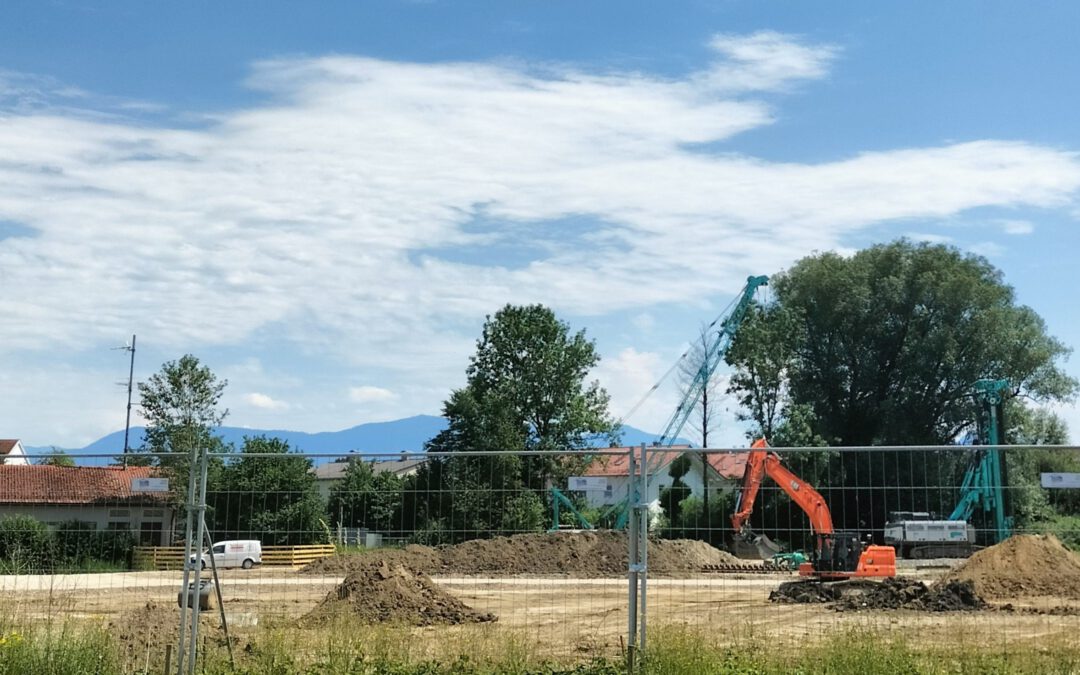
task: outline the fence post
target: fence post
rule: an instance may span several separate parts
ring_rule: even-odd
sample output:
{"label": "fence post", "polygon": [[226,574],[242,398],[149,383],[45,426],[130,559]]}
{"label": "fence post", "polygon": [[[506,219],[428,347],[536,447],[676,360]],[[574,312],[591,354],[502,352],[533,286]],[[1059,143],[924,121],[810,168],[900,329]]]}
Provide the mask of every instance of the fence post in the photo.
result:
{"label": "fence post", "polygon": [[635,481],[636,467],[636,457],[633,449],[628,449],[628,476],[626,506],[628,513],[627,523],[628,527],[628,622],[627,645],[627,671],[633,673],[635,667],[636,645],[637,636],[638,550],[639,541],[637,532],[639,524],[636,511],[637,497],[637,485]]}
{"label": "fence post", "polygon": [[195,488],[197,477],[197,448],[193,443],[189,455],[189,471],[188,494],[186,507],[185,544],[179,618],[177,661],[177,675],[183,675],[183,666],[185,651],[185,636],[187,613],[189,601],[188,586],[190,578],[190,560],[193,532],[193,523],[195,496]]}
{"label": "fence post", "polygon": [[641,455],[639,463],[641,467],[639,489],[639,514],[641,521],[639,528],[640,543],[639,548],[640,610],[639,614],[639,626],[640,634],[638,642],[639,657],[645,654],[646,646],[648,562],[648,535],[649,521],[648,462],[646,446],[642,443],[640,449]]}
{"label": "fence post", "polygon": [[[195,603],[191,610],[191,626],[188,671],[188,675],[194,675],[196,666],[197,644],[201,598],[200,580],[203,563],[202,548],[205,529],[206,491],[209,449],[204,447],[200,459],[199,490],[197,494],[197,533],[195,541],[197,542],[197,553],[194,572],[194,587],[192,594],[195,598]],[[211,557],[213,556],[212,545],[209,552]]]}

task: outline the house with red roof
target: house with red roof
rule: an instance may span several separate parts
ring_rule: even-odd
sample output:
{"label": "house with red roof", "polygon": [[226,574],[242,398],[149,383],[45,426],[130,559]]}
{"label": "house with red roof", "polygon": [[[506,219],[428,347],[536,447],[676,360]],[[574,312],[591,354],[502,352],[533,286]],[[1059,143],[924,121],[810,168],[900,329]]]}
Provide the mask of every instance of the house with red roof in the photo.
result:
{"label": "house with red roof", "polygon": [[158,478],[155,467],[69,467],[24,464],[20,465],[0,464],[0,518],[15,515],[28,515],[54,527],[66,521],[83,521],[98,529],[130,529],[142,545],[169,545],[173,526],[173,515],[168,492],[146,491],[147,479]]}
{"label": "house with red roof", "polygon": [[19,439],[0,439],[0,463],[7,465],[24,465],[29,464],[25,451]]}
{"label": "house with red roof", "polygon": [[[649,493],[646,501],[653,505],[658,503],[661,490],[671,485],[674,480],[669,473],[669,466],[678,458],[685,455],[690,459],[690,470],[680,479],[690,488],[692,496],[704,496],[706,482],[711,496],[737,488],[742,478],[746,462],[747,452],[719,453],[707,453],[703,462],[701,453],[685,445],[663,447],[647,448],[649,460]],[[623,454],[598,456],[586,469],[582,476],[595,479],[604,488],[585,491],[586,500],[590,506],[604,506],[619,503],[627,497],[630,483],[628,455]],[[640,465],[635,471],[635,480],[640,480]],[[613,450],[632,450],[638,453],[638,448],[613,448]]]}

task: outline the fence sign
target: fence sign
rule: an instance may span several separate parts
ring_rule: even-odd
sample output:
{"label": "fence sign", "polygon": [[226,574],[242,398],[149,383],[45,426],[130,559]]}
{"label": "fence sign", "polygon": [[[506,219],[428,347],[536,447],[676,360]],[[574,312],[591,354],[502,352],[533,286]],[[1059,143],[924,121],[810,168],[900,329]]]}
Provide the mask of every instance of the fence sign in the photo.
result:
{"label": "fence sign", "polygon": [[168,479],[164,478],[139,478],[131,480],[131,492],[168,492],[169,488]]}
{"label": "fence sign", "polygon": [[1045,488],[1080,488],[1080,473],[1041,473],[1041,485]]}
{"label": "fence sign", "polygon": [[607,478],[603,477],[568,477],[568,490],[575,491],[604,491],[608,486]]}

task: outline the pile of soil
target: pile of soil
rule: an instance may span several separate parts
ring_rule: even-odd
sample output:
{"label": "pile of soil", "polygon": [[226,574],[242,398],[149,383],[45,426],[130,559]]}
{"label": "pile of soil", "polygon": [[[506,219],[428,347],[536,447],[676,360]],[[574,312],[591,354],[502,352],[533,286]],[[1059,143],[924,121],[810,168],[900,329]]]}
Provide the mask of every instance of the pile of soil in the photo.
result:
{"label": "pile of soil", "polygon": [[1009,599],[1050,596],[1080,600],[1080,557],[1065,548],[1054,535],[1014,535],[1005,541],[977,552],[943,577],[937,585],[957,581],[970,582],[979,596],[989,599]]}
{"label": "pile of soil", "polygon": [[783,584],[769,595],[770,601],[781,603],[826,603],[832,608],[841,611],[904,609],[924,611],[965,611],[983,609],[988,605],[976,594],[971,582],[949,581],[929,588],[921,582],[902,578],[888,578],[881,581],[859,580],[832,583],[813,580],[796,581]]}
{"label": "pile of soil", "polygon": [[[164,605],[150,601],[135,610],[121,615],[109,623],[108,631],[116,640],[123,655],[129,659],[142,659],[149,649],[151,654],[163,654],[167,645],[172,645],[175,651],[179,637],[179,608],[174,605]],[[199,641],[210,640],[225,646],[225,638],[217,610],[204,611],[200,612],[199,633]],[[237,638],[232,635],[233,645],[237,645]],[[185,638],[188,634],[190,624],[185,631]]]}
{"label": "pile of soil", "polygon": [[[372,551],[361,555],[342,555],[316,561],[305,568],[306,574],[346,574],[373,559],[400,564],[428,574],[462,574],[539,575],[562,574],[579,577],[618,576],[626,573],[628,563],[627,540],[625,533],[587,531],[583,532],[558,532],[472,540],[456,545],[437,548],[410,545],[403,550]],[[695,540],[658,540],[649,541],[648,564],[650,574],[671,575],[699,572],[702,566],[738,562],[737,558],[704,542]]]}
{"label": "pile of soil", "polygon": [[424,573],[411,569],[400,563],[393,563],[363,555],[363,563],[355,566],[342,583],[301,620],[301,624],[319,624],[345,613],[368,623],[390,622],[420,626],[439,624],[458,624],[496,621],[495,615],[477,612],[439,587]]}

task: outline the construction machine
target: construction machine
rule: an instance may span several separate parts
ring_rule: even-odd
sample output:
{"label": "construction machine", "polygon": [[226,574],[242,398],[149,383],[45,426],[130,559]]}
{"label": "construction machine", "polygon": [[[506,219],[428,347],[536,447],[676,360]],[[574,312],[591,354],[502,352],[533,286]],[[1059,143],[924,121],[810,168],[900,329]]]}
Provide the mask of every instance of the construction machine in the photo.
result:
{"label": "construction machine", "polygon": [[976,530],[971,521],[977,510],[981,510],[985,518],[985,540],[997,544],[1010,536],[1013,521],[1006,514],[1005,494],[1006,470],[1000,448],[1005,444],[1003,410],[1005,395],[1010,386],[1007,380],[981,379],[972,384],[972,394],[978,406],[976,437],[976,446],[962,481],[958,503],[946,519],[938,520],[932,514],[907,512],[891,513],[885,528],[885,542],[893,546],[906,558],[966,557],[981,549],[976,543]]}
{"label": "construction machine", "polygon": [[759,439],[753,444],[749,453],[732,523],[737,539],[750,540],[757,538],[747,525],[761,485],[766,477],[771,478],[808,516],[814,537],[808,560],[798,565],[799,575],[824,580],[842,580],[854,577],[893,577],[896,572],[896,556],[893,547],[864,543],[858,533],[835,531],[830,510],[821,494],[783,465],[779,456],[770,450],[765,439]]}

